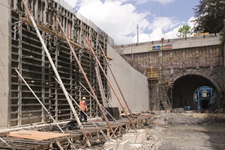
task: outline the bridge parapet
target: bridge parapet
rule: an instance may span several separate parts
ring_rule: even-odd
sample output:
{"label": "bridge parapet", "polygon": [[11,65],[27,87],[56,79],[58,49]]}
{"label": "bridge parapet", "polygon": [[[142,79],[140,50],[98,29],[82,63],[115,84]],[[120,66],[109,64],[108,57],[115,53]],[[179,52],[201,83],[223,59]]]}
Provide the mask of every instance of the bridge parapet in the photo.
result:
{"label": "bridge parapet", "polygon": [[220,36],[216,34],[208,34],[210,35],[201,36],[197,36],[185,38],[166,39],[163,39],[158,41],[154,41],[148,42],[138,43],[123,45],[114,46],[113,48],[119,53],[122,54],[133,54],[151,52],[163,50],[179,49],[188,48],[201,47],[208,46],[219,45],[220,43]]}

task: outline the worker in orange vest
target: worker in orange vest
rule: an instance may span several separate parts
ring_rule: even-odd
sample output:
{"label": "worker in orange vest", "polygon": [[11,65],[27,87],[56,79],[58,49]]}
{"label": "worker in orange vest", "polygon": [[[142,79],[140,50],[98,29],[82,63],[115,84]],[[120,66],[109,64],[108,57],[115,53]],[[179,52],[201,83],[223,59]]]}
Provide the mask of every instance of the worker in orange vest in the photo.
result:
{"label": "worker in orange vest", "polygon": [[86,97],[83,97],[82,100],[81,100],[79,105],[80,107],[79,112],[80,110],[80,114],[79,118],[81,122],[84,117],[84,122],[87,122],[87,116],[85,114],[88,110],[86,103],[85,99],[86,101]]}

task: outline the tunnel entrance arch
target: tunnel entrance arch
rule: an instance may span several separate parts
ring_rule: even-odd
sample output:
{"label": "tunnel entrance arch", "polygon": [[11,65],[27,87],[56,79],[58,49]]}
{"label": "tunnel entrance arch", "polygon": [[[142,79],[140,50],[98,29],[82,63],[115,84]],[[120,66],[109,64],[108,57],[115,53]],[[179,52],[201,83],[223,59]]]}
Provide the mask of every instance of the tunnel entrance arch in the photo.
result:
{"label": "tunnel entrance arch", "polygon": [[194,101],[194,99],[193,97],[196,90],[197,89],[202,86],[208,86],[213,88],[216,93],[220,93],[218,91],[218,86],[213,83],[213,81],[206,77],[202,75],[192,74],[188,74],[176,78],[173,82],[173,86],[169,91],[171,99],[170,98],[171,102],[173,108],[183,108],[186,106],[190,106],[191,109],[197,110],[197,105]]}

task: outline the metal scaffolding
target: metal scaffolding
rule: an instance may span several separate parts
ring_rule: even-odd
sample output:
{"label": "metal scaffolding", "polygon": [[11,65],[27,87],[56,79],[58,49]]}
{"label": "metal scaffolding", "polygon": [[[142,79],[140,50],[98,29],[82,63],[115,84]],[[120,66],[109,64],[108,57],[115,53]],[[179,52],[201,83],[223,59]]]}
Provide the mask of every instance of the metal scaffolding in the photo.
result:
{"label": "metal scaffolding", "polygon": [[[11,69],[11,105],[10,103],[11,112],[9,126],[19,126],[34,123],[39,123],[52,122],[49,116],[29,91],[26,86],[17,75],[14,68],[18,69],[19,72],[25,79],[32,88],[38,97],[49,111],[56,121],[69,120],[73,118],[73,114],[61,89],[59,84],[55,80],[55,74],[45,53],[30,20],[28,19],[23,5],[21,0],[15,0],[10,2],[11,8]],[[101,104],[102,104],[102,98],[98,87],[96,75],[94,68],[95,64],[92,60],[92,55],[86,50],[80,48],[85,47],[84,36],[90,36],[94,49],[97,50],[99,44],[106,49],[107,43],[107,34],[94,30],[96,29],[89,26],[87,22],[84,22],[79,19],[71,12],[53,0],[39,0],[35,1],[26,1],[29,9],[32,10],[31,14],[33,15],[48,50],[58,71],[67,92],[78,102],[82,96],[87,97],[87,102],[89,109],[88,115],[92,117],[101,116],[96,101],[80,86],[79,82],[88,87],[86,82],[78,67],[66,42],[65,36],[63,37],[56,19],[56,13],[62,22],[62,26],[71,44],[75,48],[75,52]],[[106,79],[102,77],[103,88],[107,91],[107,84]],[[76,110],[78,110],[76,105],[72,103]],[[103,66],[107,66],[102,61],[101,60]]]}

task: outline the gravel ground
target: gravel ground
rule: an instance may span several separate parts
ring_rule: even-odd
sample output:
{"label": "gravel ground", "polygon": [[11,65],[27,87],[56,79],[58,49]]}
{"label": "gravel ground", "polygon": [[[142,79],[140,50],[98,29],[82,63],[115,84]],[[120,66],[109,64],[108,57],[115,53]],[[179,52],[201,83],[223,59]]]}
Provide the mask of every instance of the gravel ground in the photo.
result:
{"label": "gravel ground", "polygon": [[150,119],[148,128],[146,128],[147,140],[143,142],[141,146],[137,148],[133,148],[132,150],[225,150],[225,114],[209,114],[187,113],[169,113],[165,114],[158,115]]}
{"label": "gravel ground", "polygon": [[[144,128],[146,131],[146,140],[139,144],[131,144],[129,150],[225,150],[225,114],[216,114],[200,113],[196,113],[189,111],[191,112],[177,113],[169,113],[157,115],[153,117],[148,121],[148,125]],[[97,145],[91,148],[97,150],[103,150],[104,146]]]}

